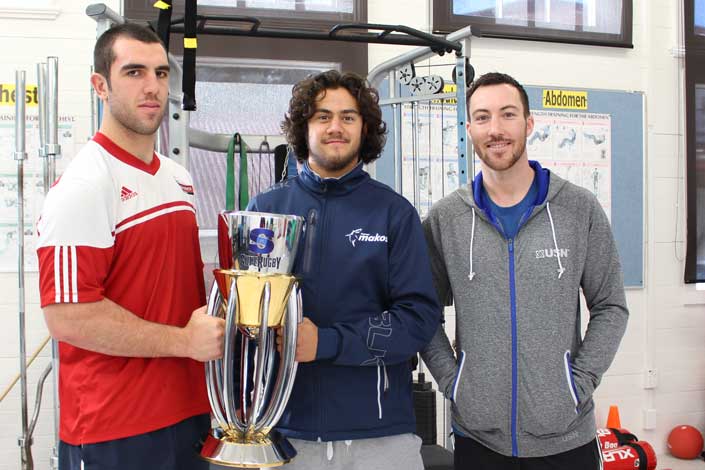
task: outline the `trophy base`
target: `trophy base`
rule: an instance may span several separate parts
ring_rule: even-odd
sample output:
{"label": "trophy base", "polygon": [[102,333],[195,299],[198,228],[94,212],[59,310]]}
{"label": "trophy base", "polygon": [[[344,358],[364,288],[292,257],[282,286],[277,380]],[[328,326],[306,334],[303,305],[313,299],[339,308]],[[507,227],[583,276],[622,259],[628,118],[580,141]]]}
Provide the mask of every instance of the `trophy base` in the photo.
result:
{"label": "trophy base", "polygon": [[219,437],[212,431],[207,434],[199,453],[200,457],[208,462],[227,467],[244,468],[267,468],[281,466],[291,461],[296,455],[296,450],[286,438],[276,431],[271,431],[266,438],[258,442],[250,442],[229,440],[227,436]]}

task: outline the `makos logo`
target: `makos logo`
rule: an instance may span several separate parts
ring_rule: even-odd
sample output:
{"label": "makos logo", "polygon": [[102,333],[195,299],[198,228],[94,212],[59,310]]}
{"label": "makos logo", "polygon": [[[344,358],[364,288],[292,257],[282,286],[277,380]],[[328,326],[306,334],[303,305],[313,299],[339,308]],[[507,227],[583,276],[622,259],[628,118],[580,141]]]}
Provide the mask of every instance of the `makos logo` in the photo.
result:
{"label": "makos logo", "polygon": [[258,228],[250,231],[249,237],[250,241],[248,249],[252,252],[263,255],[271,253],[274,248],[273,237],[274,239],[274,234],[272,230],[262,228]]}
{"label": "makos logo", "polygon": [[359,228],[353,230],[348,234],[346,236],[354,248],[357,242],[368,242],[387,243],[387,236],[378,234],[372,235],[368,233],[363,232],[363,228]]}

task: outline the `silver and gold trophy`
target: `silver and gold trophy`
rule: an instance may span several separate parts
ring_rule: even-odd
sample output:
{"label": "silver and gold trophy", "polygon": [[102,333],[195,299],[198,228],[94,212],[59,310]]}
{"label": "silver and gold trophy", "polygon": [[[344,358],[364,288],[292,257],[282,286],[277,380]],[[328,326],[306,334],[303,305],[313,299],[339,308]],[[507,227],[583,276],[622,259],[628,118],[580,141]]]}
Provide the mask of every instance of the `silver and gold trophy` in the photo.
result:
{"label": "silver and gold trophy", "polygon": [[[218,244],[220,269],[216,269],[207,309],[209,315],[226,319],[224,358],[206,363],[206,382],[212,412],[219,425],[207,435],[200,452],[202,458],[215,464],[232,467],[255,468],[280,466],[290,461],[297,454],[292,445],[282,436],[272,429],[283,413],[293,386],[297,365],[295,358],[297,327],[302,315],[301,296],[297,280],[291,273],[303,225],[303,217],[252,212],[221,212],[218,224]],[[283,332],[281,355],[276,355],[276,337],[279,327]]]}

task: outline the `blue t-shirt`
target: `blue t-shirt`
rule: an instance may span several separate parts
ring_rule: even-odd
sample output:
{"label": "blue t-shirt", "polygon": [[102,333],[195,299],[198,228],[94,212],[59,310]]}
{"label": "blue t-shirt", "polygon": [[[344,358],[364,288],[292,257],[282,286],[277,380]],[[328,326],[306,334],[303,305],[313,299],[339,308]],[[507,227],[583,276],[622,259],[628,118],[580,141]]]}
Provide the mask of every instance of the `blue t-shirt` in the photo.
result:
{"label": "blue t-shirt", "polygon": [[484,187],[483,188],[484,196],[490,210],[493,215],[498,221],[504,232],[506,238],[514,238],[518,232],[519,226],[523,218],[528,217],[528,213],[534,205],[538,194],[538,186],[537,179],[535,176],[527,193],[521,201],[515,205],[510,207],[502,207],[495,204],[492,200]]}

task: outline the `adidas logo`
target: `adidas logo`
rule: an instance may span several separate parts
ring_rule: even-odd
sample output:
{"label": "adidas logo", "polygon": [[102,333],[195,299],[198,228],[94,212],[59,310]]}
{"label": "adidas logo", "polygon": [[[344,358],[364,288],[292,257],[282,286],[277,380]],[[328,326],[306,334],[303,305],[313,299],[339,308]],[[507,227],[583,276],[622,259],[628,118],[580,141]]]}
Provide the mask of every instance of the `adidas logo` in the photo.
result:
{"label": "adidas logo", "polygon": [[139,194],[136,192],[131,190],[124,186],[122,186],[121,191],[121,200],[124,202],[137,196]]}

